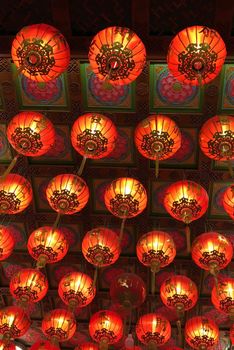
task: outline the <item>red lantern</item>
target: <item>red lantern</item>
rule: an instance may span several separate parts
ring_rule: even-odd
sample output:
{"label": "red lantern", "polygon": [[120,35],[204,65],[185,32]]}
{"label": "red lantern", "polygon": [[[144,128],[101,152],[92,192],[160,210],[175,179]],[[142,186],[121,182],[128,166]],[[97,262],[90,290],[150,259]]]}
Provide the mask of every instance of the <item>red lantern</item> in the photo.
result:
{"label": "red lantern", "polygon": [[118,342],[122,338],[123,334],[123,322],[119,315],[113,311],[107,310],[102,310],[97,312],[91,316],[89,324],[89,332],[92,339],[100,344],[100,349],[106,348],[109,344],[113,344]]}
{"label": "red lantern", "polygon": [[115,278],[112,282],[110,288],[110,296],[113,302],[117,308],[121,307],[128,308],[136,308],[140,306],[144,303],[146,296],[146,287],[144,282],[138,275],[131,273],[122,273]]}
{"label": "red lantern", "polygon": [[181,275],[176,275],[167,279],[161,286],[160,291],[160,295],[163,302],[168,308],[173,309],[177,312],[178,316],[182,315],[184,311],[186,311],[194,307],[198,299],[198,293],[196,284],[192,280],[185,276]]}
{"label": "red lantern", "polygon": [[76,151],[84,157],[81,166],[77,175],[81,175],[84,165],[86,158],[97,159],[106,157],[113,151],[117,137],[117,131],[115,126],[111,120],[105,116],[101,114],[95,113],[86,113],[78,118],[73,125],[71,132],[71,140],[72,144]]}
{"label": "red lantern", "polygon": [[87,275],[83,273],[79,272],[72,272],[67,274],[61,279],[59,284],[58,291],[60,297],[66,305],[69,305],[73,309],[77,307],[84,307],[91,303],[94,298],[96,293],[96,289],[91,278]]}
{"label": "red lantern", "polygon": [[193,261],[202,269],[210,271],[213,275],[217,274],[219,270],[224,269],[231,261],[233,254],[233,249],[232,244],[225,236],[220,234],[216,232],[208,232],[200,235],[195,239],[192,245],[192,251],[191,249],[192,257]]}
{"label": "red lantern", "polygon": [[50,342],[47,340],[40,340],[38,341],[31,346],[29,350],[60,350],[59,346],[57,346],[51,342]]}
{"label": "red lantern", "polygon": [[11,232],[11,231],[10,227],[5,227],[7,226],[0,225],[0,261],[7,259],[11,254],[14,248],[15,243],[13,235]]}
{"label": "red lantern", "polygon": [[212,348],[218,342],[219,338],[219,330],[216,324],[213,320],[203,316],[198,316],[190,319],[186,322],[185,329],[185,339],[188,344],[194,349],[199,350],[208,350]]}
{"label": "red lantern", "polygon": [[170,339],[171,335],[171,327],[169,321],[164,317],[160,315],[154,313],[150,313],[142,316],[138,319],[136,326],[136,334],[139,341],[146,345],[154,347],[157,346],[161,346],[167,342]]}
{"label": "red lantern", "polygon": [[167,159],[172,157],[178,150],[181,146],[181,134],[179,129],[174,121],[168,117],[163,115],[152,115],[145,119],[139,123],[135,130],[135,143],[138,150],[143,156],[149,159],[156,161],[156,178],[158,175],[158,161]]}
{"label": "red lantern", "polygon": [[11,54],[13,62],[16,66],[24,75],[32,80],[45,83],[56,78],[64,72],[68,67],[70,59],[70,50],[67,42],[63,35],[55,28],[46,24],[33,24],[22,28],[17,34],[12,44]]}
{"label": "red lantern", "polygon": [[62,230],[48,226],[44,226],[39,228],[32,232],[28,240],[28,244],[27,245],[29,253],[37,262],[37,266],[40,268],[44,267],[48,263],[54,263],[60,261],[67,253],[69,246],[65,236]]}
{"label": "red lantern", "polygon": [[72,312],[68,311],[64,309],[55,309],[47,313],[42,321],[42,330],[45,336],[49,338],[49,340],[51,340],[55,342],[63,342],[69,340],[74,334],[76,330],[76,322],[72,313]]}
{"label": "red lantern", "polygon": [[10,343],[10,342],[3,339],[1,339],[0,342],[0,350],[16,350],[15,344],[14,343]]}
{"label": "red lantern", "polygon": [[98,227],[86,233],[83,239],[82,244],[82,251],[83,255],[87,261],[95,266],[100,267],[108,266],[116,262],[119,257],[120,253],[120,245],[118,236],[115,232],[107,228],[102,227]]}
{"label": "red lantern", "polygon": [[98,345],[94,344],[96,343],[87,342],[82,344],[81,344],[74,348],[76,349],[73,350],[99,350]]}
{"label": "red lantern", "polygon": [[227,214],[233,219],[234,219],[234,185],[232,185],[228,187],[224,193],[223,198],[223,207]]}
{"label": "red lantern", "polygon": [[180,31],[173,39],[170,44],[167,57],[168,68],[176,78],[186,84],[196,85],[201,84],[206,84],[213,80],[219,73],[224,63],[226,56],[226,47],[224,42],[219,34],[216,30],[203,26],[192,26]]}
{"label": "red lantern", "polygon": [[35,157],[41,156],[47,152],[53,146],[55,139],[55,130],[50,120],[40,113],[36,112],[29,111],[25,112],[22,112],[13,117],[8,125],[7,132],[7,136],[8,140],[12,146],[17,152],[26,156],[30,156]]}
{"label": "red lantern", "polygon": [[32,200],[32,190],[31,185],[28,180],[21,176],[17,174],[7,174],[0,182],[0,214],[16,214],[26,209],[29,205]]}
{"label": "red lantern", "polygon": [[19,307],[15,306],[9,306],[4,308],[0,309],[0,334],[2,334],[4,339],[17,338],[22,336],[26,333],[30,326],[30,321],[24,310]]}
{"label": "red lantern", "polygon": [[48,290],[48,282],[44,274],[38,270],[29,268],[27,269],[23,269],[15,273],[11,279],[10,284],[10,292],[14,298],[23,302],[38,302],[44,298]]}
{"label": "red lantern", "polygon": [[218,281],[217,286],[214,286],[212,290],[211,297],[212,302],[215,307],[222,312],[224,312],[228,314],[231,320],[234,320],[234,279],[232,278],[226,278],[223,280],[222,278],[222,281]]}
{"label": "red lantern", "polygon": [[109,27],[103,30],[102,30],[96,34],[91,43],[88,56],[91,67],[93,71],[98,77],[101,80],[109,81],[112,85],[125,85],[130,83],[136,79],[139,76],[143,69],[146,61],[146,53],[144,45],[138,36],[130,29],[121,27]]}

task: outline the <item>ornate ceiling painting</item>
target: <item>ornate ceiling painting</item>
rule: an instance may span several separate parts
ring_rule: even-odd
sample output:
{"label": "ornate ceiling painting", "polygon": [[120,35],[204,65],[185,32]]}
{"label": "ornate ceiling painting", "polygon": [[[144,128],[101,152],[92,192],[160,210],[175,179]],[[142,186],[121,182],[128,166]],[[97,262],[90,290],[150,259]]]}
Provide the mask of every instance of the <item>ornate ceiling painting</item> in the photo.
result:
{"label": "ornate ceiling painting", "polygon": [[[231,350],[231,338],[234,345],[234,332],[229,332],[233,322],[234,288],[228,303],[224,297],[234,278],[234,262],[231,258],[234,244],[233,213],[227,213],[223,205],[226,190],[232,194],[234,157],[233,129],[229,130],[234,113],[234,5],[232,0],[162,1],[152,0],[84,1],[41,0],[39,5],[35,0],[11,1],[0,10],[0,257],[0,335],[2,349],[10,349],[9,339],[25,349],[35,345],[32,349],[52,348],[89,350],[121,349],[166,349]],[[51,73],[49,69],[52,64],[49,45],[40,57],[40,40],[34,42],[33,50],[20,68],[20,59],[11,54],[11,44],[20,29],[39,23],[49,24],[52,40],[61,40],[64,64]],[[112,27],[112,37],[124,38],[134,51],[132,41],[136,40],[138,49],[143,44],[146,50],[146,61],[143,47],[136,55],[141,62],[134,65],[129,57],[129,51],[118,42],[113,52],[105,45],[96,60],[92,62],[95,52],[93,38],[98,34],[104,41],[101,30]],[[180,56],[176,74],[178,53],[173,50],[177,34],[187,27],[198,28],[198,35],[204,36],[200,57],[191,42],[186,56],[185,50]],[[39,130],[37,136],[18,129],[11,139],[7,133],[9,123],[16,114],[31,111],[44,115],[43,120],[34,119],[33,130]],[[147,134],[151,115],[165,115],[177,124],[174,131],[181,145],[172,155],[173,141],[162,127]],[[205,249],[205,236],[198,238],[202,233],[218,231],[214,239],[221,240],[211,260],[196,260],[194,252],[200,238],[200,252]],[[200,133],[203,123],[217,115],[224,134],[217,132],[208,149]],[[100,132],[104,114],[116,127],[115,147],[103,158],[108,146],[108,138]],[[35,153],[41,148],[37,138],[50,129],[47,119],[54,125],[50,135],[55,139],[46,152],[37,157]],[[227,57],[221,68],[213,63],[220,53],[207,49],[213,40],[218,40],[217,45],[222,45],[221,38],[226,43]],[[91,129],[76,129],[73,144],[71,140],[71,130],[77,118],[88,113],[92,114]],[[181,200],[179,189],[173,206],[169,208],[169,186],[181,181],[187,184]],[[144,154],[136,148],[135,131],[138,124],[144,131]],[[44,244],[29,247],[28,238],[41,227]],[[170,297],[176,279],[175,275],[188,277],[180,282],[187,294],[183,296],[179,287],[175,296]],[[14,195],[7,192],[11,186],[18,186],[23,197],[24,211]],[[72,292],[65,292],[72,280],[82,278],[86,294],[76,286]],[[210,198],[207,212],[203,202],[198,203],[198,198],[204,188]],[[33,292],[29,287],[15,286],[31,278],[37,281],[36,288]],[[13,328],[7,323],[11,313],[15,315]],[[65,175],[61,181],[54,178],[61,174],[72,174],[72,180]],[[49,196],[47,188],[49,183],[57,189]],[[161,247],[153,257],[152,243]],[[23,183],[11,174],[17,174],[28,180]],[[70,194],[68,187],[69,182],[77,190]],[[180,34],[182,42],[193,36]],[[100,71],[95,72],[97,62],[102,65]],[[103,236],[102,245],[93,244]],[[230,196],[228,205],[233,207],[234,201]],[[54,236],[45,242],[45,234]],[[126,284],[131,283],[131,289],[126,292]],[[21,330],[16,327],[21,316]],[[35,68],[45,73],[35,74]],[[20,148],[14,147],[14,142],[19,142]],[[70,64],[65,65],[71,53]],[[126,67],[132,71],[126,76]],[[58,287],[63,276],[65,282]],[[164,297],[159,295],[164,287]],[[55,327],[58,317],[61,323]],[[24,42],[25,51],[29,42]],[[2,243],[5,236],[8,243]],[[46,57],[47,62],[40,68]]]}

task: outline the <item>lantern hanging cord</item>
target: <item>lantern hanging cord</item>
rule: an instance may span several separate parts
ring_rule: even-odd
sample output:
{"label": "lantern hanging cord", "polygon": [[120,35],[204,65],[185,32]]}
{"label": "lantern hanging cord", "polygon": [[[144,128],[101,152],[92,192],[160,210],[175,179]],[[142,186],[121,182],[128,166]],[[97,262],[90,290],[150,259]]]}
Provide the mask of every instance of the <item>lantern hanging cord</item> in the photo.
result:
{"label": "lantern hanging cord", "polygon": [[128,330],[127,335],[131,333],[131,329],[132,317],[132,307],[130,310],[129,319]]}
{"label": "lantern hanging cord", "polygon": [[95,269],[94,276],[92,286],[95,287],[96,285],[97,280],[98,276],[98,267],[96,264]]}
{"label": "lantern hanging cord", "polygon": [[234,173],[232,165],[231,160],[229,160],[227,161],[228,167],[228,168],[230,175],[233,180],[234,177]]}
{"label": "lantern hanging cord", "polygon": [[176,322],[178,333],[178,342],[180,347],[182,347],[182,332],[181,325],[181,321],[179,318]]}
{"label": "lantern hanging cord", "polygon": [[53,225],[53,231],[52,232],[54,232],[54,230],[58,227],[60,219],[61,219],[61,214],[62,213],[58,212],[56,218],[56,219]]}
{"label": "lantern hanging cord", "polygon": [[83,172],[86,161],[86,159],[87,159],[84,155],[83,158],[77,173],[78,176],[81,176]]}
{"label": "lantern hanging cord", "polygon": [[[120,232],[119,239],[120,245],[121,243],[123,238],[124,230],[126,219],[127,218],[123,218],[121,224]],[[123,214],[126,215],[126,212]]]}
{"label": "lantern hanging cord", "polygon": [[189,254],[191,250],[191,233],[190,228],[188,224],[186,224],[185,231],[186,235],[187,249],[187,253]]}
{"label": "lantern hanging cord", "polygon": [[3,181],[8,174],[9,174],[16,164],[19,157],[19,154],[17,154],[12,160],[7,169],[6,169],[1,177],[1,178]]}

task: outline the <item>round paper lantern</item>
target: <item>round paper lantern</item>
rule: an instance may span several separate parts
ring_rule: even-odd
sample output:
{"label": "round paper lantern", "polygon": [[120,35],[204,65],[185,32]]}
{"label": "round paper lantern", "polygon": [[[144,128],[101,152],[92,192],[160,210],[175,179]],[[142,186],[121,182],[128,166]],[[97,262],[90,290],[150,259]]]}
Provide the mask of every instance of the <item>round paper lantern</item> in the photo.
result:
{"label": "round paper lantern", "polygon": [[12,44],[11,53],[12,59],[19,71],[27,77],[39,83],[43,82],[45,83],[56,78],[64,72],[68,67],[70,59],[70,50],[67,42],[63,35],[55,28],[53,26],[45,24],[33,24],[22,28],[17,34]]}
{"label": "round paper lantern", "polygon": [[116,26],[114,27],[109,27],[97,33],[91,42],[88,56],[91,68],[100,80],[104,80],[111,83],[113,85],[125,85],[130,83],[136,79],[139,76],[143,69],[146,61],[146,51],[144,45],[141,40],[131,29]]}
{"label": "round paper lantern", "polygon": [[7,175],[0,180],[0,214],[17,214],[21,212],[27,208],[32,200],[32,190],[31,185],[28,180],[21,176],[17,174],[11,174]]}
{"label": "round paper lantern", "polygon": [[46,190],[46,196],[50,206],[56,211],[60,214],[73,214],[80,211],[84,208],[88,201],[89,197],[89,190],[87,185],[85,181],[81,178],[75,175],[71,174],[61,174],[53,178],[49,183]]}
{"label": "round paper lantern", "polygon": [[136,308],[140,306],[144,303],[146,296],[146,286],[143,280],[137,275],[133,273],[122,273],[115,278],[112,282],[110,288],[110,296],[112,300],[116,307],[132,308]]}
{"label": "round paper lantern", "polygon": [[81,272],[72,272],[65,275],[60,281],[58,289],[58,293],[63,302],[67,305],[72,309],[79,307],[84,307],[91,303],[94,298],[96,293],[96,289],[91,278],[87,275]]}
{"label": "round paper lantern", "polygon": [[87,232],[84,237],[82,243],[82,251],[83,255],[87,261],[95,266],[100,267],[108,266],[116,262],[119,257],[120,253],[120,244],[118,235],[112,230],[107,228],[99,227]]}
{"label": "round paper lantern", "polygon": [[3,339],[1,339],[0,342],[0,350],[16,350],[15,344]]}
{"label": "round paper lantern", "polygon": [[0,261],[7,259],[11,254],[14,248],[15,242],[13,235],[11,231],[11,228],[6,226],[0,225]]}
{"label": "round paper lantern", "polygon": [[168,69],[176,78],[186,84],[197,85],[206,84],[213,80],[219,73],[226,58],[226,47],[224,41],[216,30],[203,26],[191,26],[179,32],[172,40],[169,47],[167,58]]}
{"label": "round paper lantern", "polygon": [[32,232],[28,240],[27,246],[29,253],[37,262],[37,267],[42,268],[48,263],[54,263],[60,261],[67,253],[69,246],[65,236],[62,230],[48,226],[44,226],[39,228]]}
{"label": "round paper lantern", "polygon": [[86,113],[78,118],[73,125],[71,131],[71,140],[72,144],[76,151],[84,157],[81,166],[77,175],[81,175],[86,158],[96,159],[100,159],[108,156],[114,149],[117,137],[117,130],[113,122],[107,117],[101,114],[97,113]]}
{"label": "round paper lantern", "polygon": [[138,150],[143,156],[149,159],[156,161],[156,178],[158,175],[158,161],[167,159],[172,157],[178,150],[181,146],[181,134],[179,129],[174,121],[168,117],[163,115],[152,115],[140,122],[137,126],[135,130],[135,143]]}
{"label": "round paper lantern", "polygon": [[177,312],[178,316],[183,315],[183,312],[188,310],[194,307],[198,299],[198,292],[196,284],[192,280],[185,276],[181,275],[176,275],[169,278],[162,283],[160,290],[160,295],[163,302],[168,308],[173,309]]}
{"label": "round paper lantern", "polygon": [[76,322],[74,318],[73,313],[67,310],[63,309],[55,309],[47,313],[42,321],[42,330],[45,336],[51,340],[57,342],[63,342],[69,340],[74,334],[76,330]]}
{"label": "round paper lantern", "polygon": [[44,274],[37,269],[27,268],[28,269],[23,269],[15,273],[12,277],[10,283],[10,291],[13,297],[18,300],[22,302],[31,302],[35,303],[43,299],[48,291],[48,282]]}
{"label": "round paper lantern", "polygon": [[224,269],[231,261],[233,254],[233,250],[232,243],[223,235],[217,232],[208,232],[200,235],[193,241],[191,252],[193,261],[202,269],[210,271],[213,275],[217,274],[219,270]]}
{"label": "round paper lantern", "polygon": [[224,193],[223,198],[223,207],[227,214],[233,219],[234,219],[234,185],[228,186]]}
{"label": "round paper lantern", "polygon": [[106,348],[109,344],[113,344],[118,342],[122,338],[123,334],[123,322],[119,315],[113,311],[107,310],[102,310],[95,313],[91,316],[89,324],[89,332],[91,337],[95,342],[99,343],[100,349]]}
{"label": "round paper lantern", "polygon": [[228,314],[231,320],[234,320],[234,279],[232,278],[224,278],[226,279],[222,279],[222,281],[218,281],[217,286],[214,286],[212,290],[211,297],[212,302],[215,307],[219,310]]}
{"label": "round paper lantern", "polygon": [[76,346],[74,350],[99,350],[99,348],[97,344],[90,342],[85,342],[87,343],[83,343],[79,345],[77,347]]}
{"label": "round paper lantern", "polygon": [[219,337],[219,330],[216,324],[213,320],[203,316],[198,316],[190,319],[186,322],[185,327],[185,339],[188,344],[194,349],[199,350],[207,350],[212,349],[215,344],[217,344]]}
{"label": "round paper lantern", "polygon": [[205,122],[202,127],[200,131],[199,138],[200,147],[204,154],[210,158],[215,160],[222,161],[230,160],[234,159],[234,117],[230,116],[220,115],[221,116],[216,115]]}
{"label": "round paper lantern", "polygon": [[57,346],[51,342],[47,340],[40,340],[36,342],[30,347],[30,349],[28,350],[60,350],[59,346]]}
{"label": "round paper lantern", "polygon": [[170,339],[171,335],[171,327],[169,321],[164,317],[160,315],[154,313],[150,313],[142,316],[138,319],[136,326],[136,335],[140,342],[150,347],[161,346],[163,345]]}
{"label": "round paper lantern", "polygon": [[17,306],[10,306],[0,309],[0,334],[2,334],[4,339],[17,338],[22,336],[26,333],[30,326],[30,321],[24,310]]}

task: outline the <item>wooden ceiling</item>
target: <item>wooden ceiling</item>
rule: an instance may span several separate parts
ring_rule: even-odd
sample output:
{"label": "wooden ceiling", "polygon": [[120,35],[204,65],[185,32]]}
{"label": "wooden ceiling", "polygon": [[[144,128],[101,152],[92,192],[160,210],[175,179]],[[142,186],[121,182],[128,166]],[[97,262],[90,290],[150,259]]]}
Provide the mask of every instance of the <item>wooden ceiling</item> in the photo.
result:
{"label": "wooden ceiling", "polygon": [[[88,88],[84,76],[88,69],[84,65],[87,60],[88,49],[92,36],[100,30],[111,25],[126,26],[131,28],[142,38],[147,50],[147,65],[131,90],[132,106],[125,108],[115,108],[114,104],[103,106],[99,104],[97,108],[107,115],[116,123],[120,135],[118,151],[107,160],[99,161],[88,161],[82,176],[87,181],[91,195],[88,205],[81,213],[63,217],[61,225],[66,230],[72,245],[68,255],[61,263],[46,266],[44,271],[48,277],[50,288],[48,294],[41,303],[30,309],[30,316],[33,321],[31,329],[20,341],[27,346],[42,336],[40,329],[41,319],[48,310],[61,306],[57,291],[58,281],[67,271],[79,269],[93,275],[94,269],[83,258],[81,252],[81,242],[84,235],[89,229],[102,225],[119,229],[121,221],[107,213],[102,201],[103,190],[106,184],[113,179],[122,176],[136,177],[145,185],[149,198],[148,208],[138,217],[127,221],[121,257],[115,265],[100,272],[97,296],[91,305],[76,313],[78,329],[75,339],[61,346],[70,348],[89,338],[88,331],[88,321],[91,314],[99,309],[110,307],[109,285],[116,273],[123,271],[134,272],[140,275],[146,282],[149,290],[150,282],[150,272],[137,261],[135,247],[138,237],[151,229],[163,228],[172,234],[176,242],[178,253],[174,263],[157,275],[157,286],[171,273],[179,273],[192,277],[199,287],[199,304],[186,315],[185,319],[195,315],[206,314],[214,318],[223,331],[219,349],[225,349],[225,332],[229,326],[228,318],[214,310],[210,300],[210,290],[213,278],[197,268],[186,251],[185,244],[184,226],[167,215],[163,209],[161,201],[166,185],[174,181],[186,178],[197,182],[204,186],[210,195],[210,208],[204,217],[191,225],[192,238],[207,230],[215,229],[226,234],[234,241],[233,222],[229,219],[220,206],[220,195],[227,184],[232,182],[227,169],[221,164],[215,164],[200,152],[197,142],[197,134],[204,121],[219,112],[234,114],[231,101],[228,110],[222,102],[226,95],[227,79],[224,73],[197,93],[199,101],[194,109],[189,109],[187,104],[178,106],[165,104],[159,111],[170,115],[184,132],[186,142],[182,153],[174,161],[161,164],[159,179],[154,178],[154,165],[137,153],[133,140],[133,134],[136,124],[150,113],[157,112],[157,108],[150,103],[154,87],[154,72],[165,64],[167,49],[173,35],[187,26],[200,24],[213,27],[221,34],[226,43],[228,52],[227,63],[232,67],[234,52],[234,4],[232,0],[162,0],[120,0],[116,1],[98,0],[67,0],[22,0],[17,2],[9,0],[6,6],[0,7],[0,73],[1,99],[0,110],[1,161],[0,172],[15,154],[9,147],[3,150],[3,146],[7,144],[4,135],[4,129],[11,118],[21,110],[34,108],[46,113],[57,129],[57,153],[40,159],[28,159],[21,156],[14,171],[28,178],[32,183],[34,195],[33,203],[23,214],[1,217],[1,223],[14,225],[17,244],[15,251],[11,257],[1,264],[0,285],[0,306],[13,304],[8,288],[10,276],[22,266],[35,266],[26,249],[27,236],[37,227],[54,222],[56,214],[49,208],[44,195],[45,186],[52,177],[61,173],[71,173],[77,170],[82,158],[72,149],[69,139],[69,130],[75,119],[84,112],[95,109],[85,100]],[[51,24],[58,28],[66,37],[71,47],[72,59],[63,85],[64,90],[58,105],[38,101],[34,104],[30,104],[28,95],[22,99],[23,88],[21,79],[13,74],[10,57],[10,48],[13,37],[23,26],[42,22]],[[173,337],[170,344],[176,344],[175,315],[164,308],[160,300],[157,288],[156,297],[148,293],[147,300],[142,307],[133,314],[133,326],[139,315],[157,309],[171,320],[173,327]],[[224,271],[225,275],[233,275],[234,262]]]}

